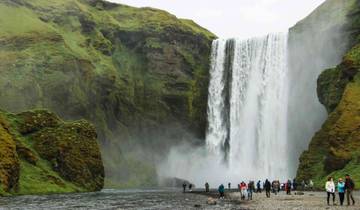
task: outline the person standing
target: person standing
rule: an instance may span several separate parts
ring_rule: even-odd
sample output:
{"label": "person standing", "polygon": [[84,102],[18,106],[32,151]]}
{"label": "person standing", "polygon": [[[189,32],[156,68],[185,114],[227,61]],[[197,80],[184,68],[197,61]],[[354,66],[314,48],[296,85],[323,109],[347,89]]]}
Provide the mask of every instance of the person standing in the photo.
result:
{"label": "person standing", "polygon": [[247,191],[247,186],[245,182],[241,182],[240,186],[241,190],[241,200],[245,200],[246,195]]}
{"label": "person standing", "polygon": [[302,189],[303,190],[305,190],[306,185],[304,180],[303,179],[301,183]]}
{"label": "person standing", "polygon": [[266,197],[270,198],[271,184],[269,180],[267,178],[264,184],[264,186],[266,193]]}
{"label": "person standing", "polygon": [[193,186],[190,182],[189,187],[189,191],[192,192],[192,188]]}
{"label": "person standing", "polygon": [[225,188],[223,184],[221,184],[218,189],[218,191],[220,195],[220,199],[224,199],[224,194]]}
{"label": "person standing", "polygon": [[325,187],[327,194],[327,204],[330,205],[330,195],[332,195],[333,199],[333,205],[335,205],[335,185],[332,177],[329,177],[327,183],[326,181]]}
{"label": "person standing", "polygon": [[349,174],[346,174],[345,181],[345,188],[347,201],[347,205],[350,205],[350,197],[352,201],[352,205],[356,204],[355,203],[355,201],[353,197],[353,191],[355,188],[355,184],[352,179],[351,179]]}
{"label": "person standing", "polygon": [[338,192],[340,201],[340,205],[342,206],[344,201],[345,191],[345,183],[344,183],[342,178],[340,178],[337,185]]}
{"label": "person standing", "polygon": [[274,180],[273,187],[273,191],[275,194],[276,196],[279,191],[279,184],[280,184],[278,180],[276,180],[275,182]]}
{"label": "person standing", "polygon": [[309,185],[310,190],[313,190],[314,184],[312,180],[310,178]]}
{"label": "person standing", "polygon": [[254,191],[255,191],[255,186],[254,181],[250,181],[248,184],[248,200],[252,200],[252,196]]}
{"label": "person standing", "polygon": [[185,182],[184,182],[182,186],[183,186],[183,193],[185,193],[187,185]]}
{"label": "person standing", "polygon": [[286,194],[288,195],[291,195],[291,190],[292,184],[290,180],[288,180],[286,184],[286,188],[285,186],[286,190]]}
{"label": "person standing", "polygon": [[257,183],[257,188],[256,193],[261,193],[261,183],[260,179]]}
{"label": "person standing", "polygon": [[298,185],[295,178],[293,180],[293,190],[296,191],[297,189],[297,185]]}
{"label": "person standing", "polygon": [[229,191],[231,188],[231,183],[229,181],[228,186]]}
{"label": "person standing", "polygon": [[208,194],[209,191],[209,183],[207,181],[205,184],[205,189]]}

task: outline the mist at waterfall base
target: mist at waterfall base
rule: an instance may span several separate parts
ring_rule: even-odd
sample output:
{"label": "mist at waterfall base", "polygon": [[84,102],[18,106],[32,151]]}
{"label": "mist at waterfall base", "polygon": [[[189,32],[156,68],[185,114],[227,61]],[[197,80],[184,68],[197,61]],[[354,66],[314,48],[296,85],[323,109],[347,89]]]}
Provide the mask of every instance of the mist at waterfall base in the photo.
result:
{"label": "mist at waterfall base", "polygon": [[[301,153],[308,148],[309,143],[314,135],[320,128],[327,116],[325,107],[321,105],[317,96],[317,78],[325,69],[332,68],[340,63],[345,52],[349,49],[350,35],[346,28],[348,16],[344,13],[339,14],[340,8],[344,10],[348,7],[347,1],[327,1],[318,10],[326,9],[329,13],[320,14],[316,11],[290,29],[288,34],[274,34],[263,37],[244,40],[232,39],[225,39],[214,40],[212,48],[208,105],[208,128],[206,138],[206,145],[202,147],[194,147],[189,144],[171,148],[168,156],[158,166],[158,174],[161,176],[182,178],[190,181],[201,187],[208,181],[213,187],[230,182],[234,184],[245,181],[269,178],[284,181],[295,177]],[[336,21],[329,21],[329,14],[336,16]]]}
{"label": "mist at waterfall base", "polygon": [[171,149],[167,158],[158,165],[158,175],[165,177],[176,177],[188,180],[201,187],[207,181],[213,186],[230,182],[235,184],[241,181],[272,179],[278,179],[284,181],[295,177],[300,155],[307,147],[312,137],[327,117],[325,109],[319,102],[316,94],[317,78],[323,70],[334,66],[339,63],[343,54],[347,48],[343,28],[330,25],[325,31],[318,31],[313,27],[299,34],[292,33],[291,29],[289,34],[273,34],[265,37],[242,40],[233,39],[225,40],[221,39],[214,41],[212,53],[211,78],[209,87],[208,110],[208,127],[206,141],[206,146],[193,148],[189,143]]}
{"label": "mist at waterfall base", "polygon": [[294,173],[289,170],[287,158],[288,154],[287,129],[287,87],[288,83],[287,52],[287,34],[271,34],[264,37],[245,40],[232,39],[226,40],[220,39],[213,42],[211,61],[208,107],[208,129],[206,139],[206,146],[201,148],[193,148],[187,144],[172,149],[166,161],[161,165],[159,170],[161,175],[172,177],[178,177],[189,180],[199,186],[208,181],[212,186],[227,182],[238,183],[243,180],[247,181],[267,178],[285,180],[293,177]]}

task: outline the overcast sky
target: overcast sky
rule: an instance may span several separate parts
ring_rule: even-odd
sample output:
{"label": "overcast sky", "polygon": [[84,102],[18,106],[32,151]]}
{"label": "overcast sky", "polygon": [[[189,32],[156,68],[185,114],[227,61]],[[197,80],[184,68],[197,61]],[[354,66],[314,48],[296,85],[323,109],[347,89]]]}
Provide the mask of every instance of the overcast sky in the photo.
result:
{"label": "overcast sky", "polygon": [[325,0],[109,0],[112,1],[138,7],[148,6],[165,10],[181,18],[191,19],[216,34],[217,36],[225,38],[234,37],[239,37],[243,38],[263,35],[272,32],[283,32],[300,20],[305,17]]}

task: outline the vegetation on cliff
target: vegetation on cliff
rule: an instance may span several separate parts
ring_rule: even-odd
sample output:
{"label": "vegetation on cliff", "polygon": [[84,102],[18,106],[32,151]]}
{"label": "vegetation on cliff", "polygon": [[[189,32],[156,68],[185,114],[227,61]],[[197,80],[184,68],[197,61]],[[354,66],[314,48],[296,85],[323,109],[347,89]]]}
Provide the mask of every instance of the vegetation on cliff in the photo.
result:
{"label": "vegetation on cliff", "polygon": [[154,149],[158,151],[150,154],[166,152],[166,148],[179,142],[188,134],[201,139],[205,136],[209,58],[212,40],[216,37],[190,20],[182,20],[164,11],[151,8],[135,8],[99,0],[5,0],[0,2],[0,90],[0,107],[15,112],[36,108],[47,108],[66,120],[87,119],[95,125],[101,141],[108,177],[119,178],[125,183],[132,183],[136,186],[155,183],[149,177],[157,178],[152,164],[154,157],[150,157],[142,152],[138,155],[125,154],[138,148]]}
{"label": "vegetation on cliff", "polygon": [[86,121],[64,122],[52,113],[44,110],[29,111],[18,114],[12,114],[0,110],[0,195],[39,194],[94,191],[102,190],[104,183],[104,169],[94,127]]}
{"label": "vegetation on cliff", "polygon": [[335,68],[324,71],[320,76],[318,80],[318,93],[320,101],[326,108],[329,113],[328,118],[320,130],[316,133],[311,142],[308,150],[303,153],[300,159],[300,164],[297,175],[297,180],[307,180],[312,179],[318,187],[322,187],[325,181],[328,176],[342,177],[348,172],[360,186],[360,103],[360,73],[359,75],[360,63],[359,24],[359,20],[360,2],[357,2],[350,16],[351,23],[349,29],[351,36],[350,42],[353,47],[347,52],[343,59],[342,63]]}

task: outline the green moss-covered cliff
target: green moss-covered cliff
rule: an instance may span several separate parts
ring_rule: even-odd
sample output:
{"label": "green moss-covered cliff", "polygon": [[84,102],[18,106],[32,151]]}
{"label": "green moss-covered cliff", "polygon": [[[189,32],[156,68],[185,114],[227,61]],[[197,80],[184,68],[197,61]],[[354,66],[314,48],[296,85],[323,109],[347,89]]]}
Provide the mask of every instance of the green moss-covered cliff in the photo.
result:
{"label": "green moss-covered cliff", "polygon": [[97,142],[97,135],[94,126],[85,121],[68,122],[64,122],[58,118],[55,114],[42,110],[36,111],[29,111],[16,114],[0,111],[0,195],[42,194],[57,193],[98,191],[102,189],[104,185],[104,169],[100,152],[100,148]]}
{"label": "green moss-covered cliff", "polygon": [[307,180],[312,179],[318,187],[322,187],[325,181],[328,176],[334,176],[336,179],[348,173],[353,177],[358,184],[360,184],[360,74],[358,73],[360,68],[360,44],[359,40],[360,24],[360,1],[355,1],[348,15],[349,23],[345,28],[349,35],[350,50],[344,56],[340,64],[335,68],[325,70],[318,79],[318,86],[317,91],[320,102],[325,106],[328,113],[328,117],[320,130],[315,135],[312,139],[308,150],[303,153],[300,159],[300,163],[297,175],[297,180]]}
{"label": "green moss-covered cliff", "polygon": [[[87,119],[95,125],[100,138],[108,177],[121,180],[131,186],[142,185],[152,185],[156,174],[152,164],[156,158],[148,154],[164,154],[168,147],[182,141],[185,136],[192,136],[186,139],[203,139],[205,134],[209,59],[212,39],[216,37],[190,20],[179,19],[165,11],[149,8],[137,8],[96,0],[1,0],[0,5],[0,108],[15,112],[36,108],[47,108],[65,119]],[[146,147],[150,152],[141,150]]]}

